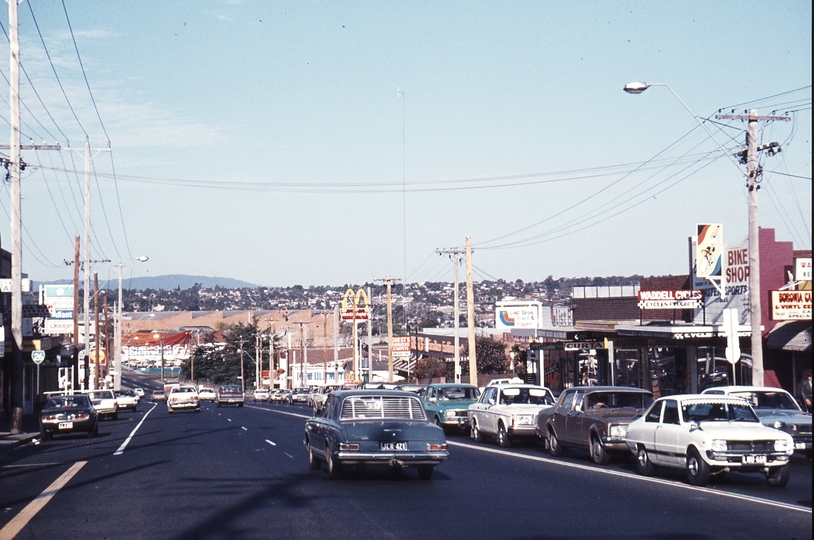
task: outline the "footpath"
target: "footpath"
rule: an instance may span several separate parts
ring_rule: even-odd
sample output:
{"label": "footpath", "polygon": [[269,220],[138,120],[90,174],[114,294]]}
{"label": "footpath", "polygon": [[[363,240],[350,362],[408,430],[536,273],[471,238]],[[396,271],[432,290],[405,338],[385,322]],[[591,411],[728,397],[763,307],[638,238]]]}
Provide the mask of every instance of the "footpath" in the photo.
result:
{"label": "footpath", "polygon": [[11,417],[3,412],[0,416],[0,448],[5,448],[12,447],[28,443],[40,435],[38,422],[38,418],[34,414],[23,415],[22,429],[22,433],[14,434],[10,434],[11,422]]}

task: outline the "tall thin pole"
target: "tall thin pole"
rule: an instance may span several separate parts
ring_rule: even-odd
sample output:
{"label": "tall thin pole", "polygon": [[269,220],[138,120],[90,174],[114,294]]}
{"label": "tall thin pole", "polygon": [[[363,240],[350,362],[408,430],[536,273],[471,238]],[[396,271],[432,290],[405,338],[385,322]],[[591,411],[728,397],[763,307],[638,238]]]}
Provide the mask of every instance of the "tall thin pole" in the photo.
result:
{"label": "tall thin pole", "polygon": [[475,328],[476,324],[474,306],[474,290],[472,274],[472,256],[471,237],[466,237],[466,267],[467,289],[467,304],[468,338],[470,383],[478,387],[478,378],[476,352],[476,345]]}
{"label": "tall thin pole", "polygon": [[459,261],[458,252],[456,247],[453,261],[454,265],[454,346],[454,379],[455,383],[461,383],[461,376],[459,332],[460,317],[459,300],[459,286],[458,271]]}
{"label": "tall thin pole", "polygon": [[99,322],[98,280],[98,276],[96,272],[94,272],[94,331],[95,337],[94,366],[91,390],[99,386],[99,381],[101,373],[100,355]]}
{"label": "tall thin pole", "polygon": [[122,281],[122,263],[118,264],[118,299],[116,311],[116,321],[114,363],[115,368],[114,381],[114,390],[121,390],[121,356],[122,334],[122,304],[123,300]]}
{"label": "tall thin pole", "polygon": [[747,154],[748,219],[749,223],[748,252],[750,274],[749,274],[751,338],[752,372],[752,385],[764,386],[764,372],[762,348],[762,324],[759,251],[758,196],[757,177],[758,173],[757,158],[758,111],[752,108],[749,112],[748,125],[746,134]]}
{"label": "tall thin pole", "polygon": [[17,0],[9,0],[10,79],[10,114],[11,128],[10,151],[10,228],[12,244],[11,270],[12,278],[12,291],[11,322],[13,354],[12,387],[11,401],[12,413],[10,432],[14,434],[20,433],[22,429],[23,391],[23,372],[22,305],[22,250],[21,225],[20,156],[19,70],[20,56],[18,31]]}
{"label": "tall thin pole", "polygon": [[[88,348],[90,331],[89,321],[90,303],[90,244],[89,240],[90,222],[90,150],[88,137],[86,135],[85,144],[85,173],[84,196],[84,241],[85,253],[83,269],[83,283],[84,287],[83,300],[83,308],[84,312],[83,319],[84,328],[83,337],[83,348],[85,353],[89,354]],[[95,388],[95,379],[96,373],[94,369],[92,381],[89,385],[90,390]]]}

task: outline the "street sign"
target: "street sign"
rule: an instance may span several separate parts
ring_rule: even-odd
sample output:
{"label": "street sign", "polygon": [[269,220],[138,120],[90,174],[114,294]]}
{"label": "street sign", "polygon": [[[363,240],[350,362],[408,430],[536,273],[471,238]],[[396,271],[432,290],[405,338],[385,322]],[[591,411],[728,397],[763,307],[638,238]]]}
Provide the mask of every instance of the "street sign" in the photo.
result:
{"label": "street sign", "polygon": [[393,358],[409,358],[411,354],[410,345],[410,336],[393,336],[392,347]]}
{"label": "street sign", "polygon": [[32,351],[31,353],[31,357],[33,362],[38,365],[42,363],[45,359],[46,355],[45,351]]}

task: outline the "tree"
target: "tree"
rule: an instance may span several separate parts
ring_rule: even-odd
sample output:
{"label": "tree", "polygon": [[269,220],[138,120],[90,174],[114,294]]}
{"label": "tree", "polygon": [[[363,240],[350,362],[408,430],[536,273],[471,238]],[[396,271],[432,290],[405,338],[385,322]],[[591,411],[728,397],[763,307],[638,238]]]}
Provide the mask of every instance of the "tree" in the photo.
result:
{"label": "tree", "polygon": [[448,369],[445,361],[435,358],[425,357],[417,361],[414,373],[417,380],[428,379],[444,377],[448,377]]}
{"label": "tree", "polygon": [[[509,363],[509,359],[506,353],[504,343],[484,336],[477,336],[475,340],[477,361],[478,370],[479,374],[485,374],[504,373],[508,371]],[[469,373],[469,362],[462,362],[462,373]],[[464,343],[464,355],[469,356],[468,341]]]}
{"label": "tree", "polygon": [[[245,379],[245,387],[253,386],[255,382],[255,364],[256,344],[255,337],[259,331],[256,324],[240,324],[226,326],[223,330],[225,344],[216,344],[212,335],[207,336],[205,345],[198,347],[194,353],[195,369],[195,375],[197,379],[206,379],[215,384],[230,383],[239,383],[241,374],[241,361],[243,365],[243,375]],[[191,373],[191,361],[185,361],[182,366],[181,374],[189,377]]]}

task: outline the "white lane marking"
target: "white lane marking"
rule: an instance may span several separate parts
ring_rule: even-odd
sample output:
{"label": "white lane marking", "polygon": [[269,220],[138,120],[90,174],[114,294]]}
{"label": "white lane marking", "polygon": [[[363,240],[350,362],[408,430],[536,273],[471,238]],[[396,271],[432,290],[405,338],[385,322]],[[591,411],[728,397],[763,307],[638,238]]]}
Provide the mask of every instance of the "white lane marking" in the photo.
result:
{"label": "white lane marking", "polygon": [[0,530],[0,538],[5,539],[13,539],[28,523],[75,474],[88,462],[81,461],[75,463],[64,473],[58,478]]}
{"label": "white lane marking", "polygon": [[241,429],[245,431],[248,431],[246,427],[245,426],[241,426]]}
{"label": "white lane marking", "polygon": [[227,419],[228,422],[232,422],[232,419],[228,418]]}
{"label": "white lane marking", "polygon": [[288,412],[271,409],[251,406],[246,407],[268,412],[272,412],[284,415],[307,419],[314,417],[311,415],[305,415]]}
{"label": "white lane marking", "polygon": [[124,451],[126,447],[129,443],[148,416],[155,408],[157,404],[153,404],[153,407],[146,413],[138,424],[118,449],[114,453],[113,455],[121,455]]}
{"label": "white lane marking", "polygon": [[267,439],[264,441],[266,442],[272,446],[276,446],[276,443],[273,442]]}
{"label": "white lane marking", "polygon": [[293,456],[289,454],[284,452],[285,455],[292,459],[293,459]]}
{"label": "white lane marking", "polygon": [[470,444],[448,441],[448,445],[497,454],[577,469],[590,472],[620,477],[694,491],[722,497],[730,498],[807,513],[812,513],[812,508],[745,495],[720,491],[708,488],[688,485],[668,480],[631,474],[625,472],[607,469],[541,457],[521,454],[493,448],[477,446]]}

